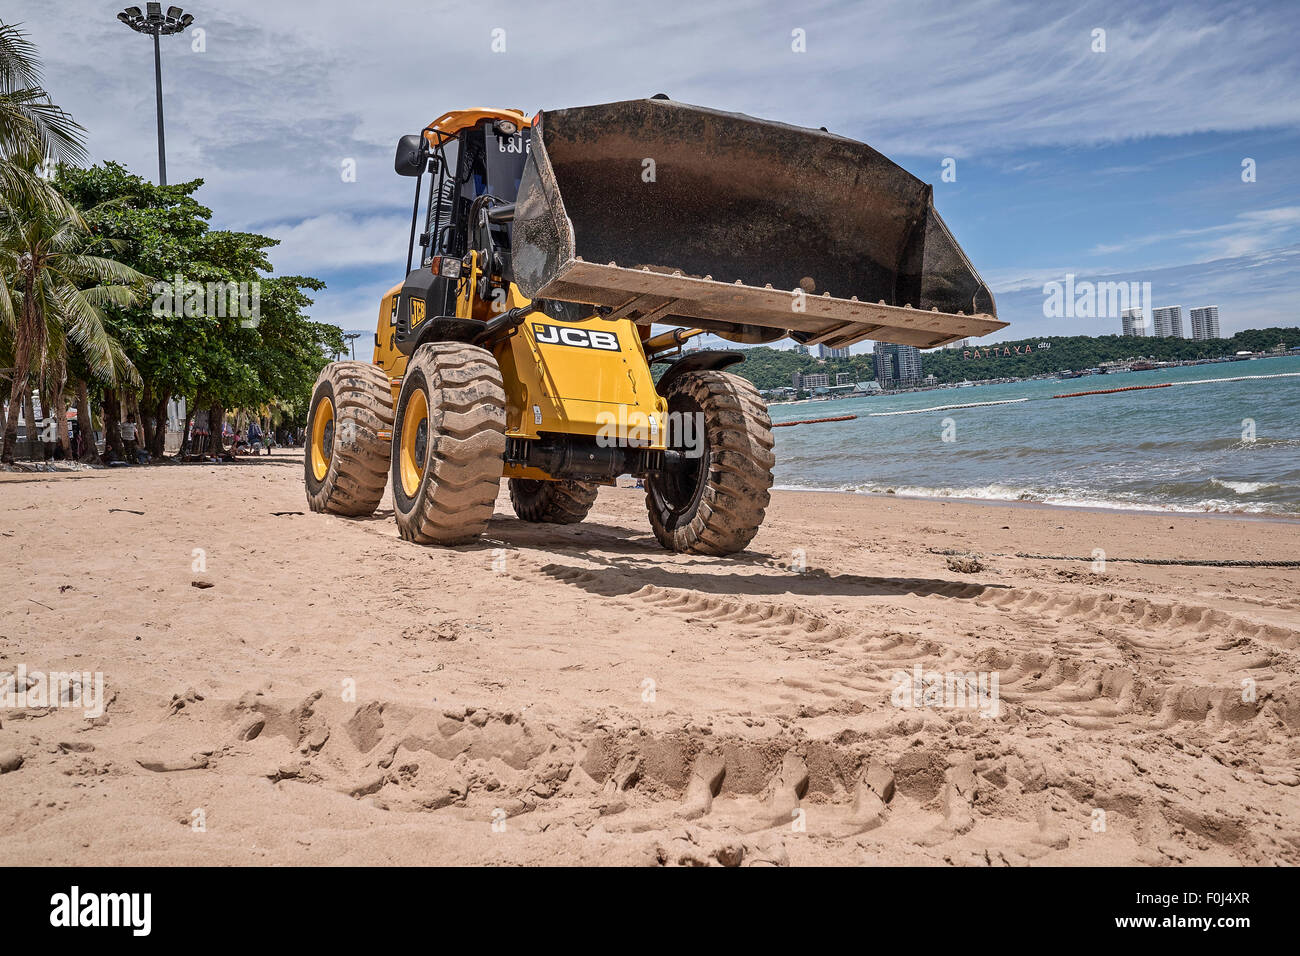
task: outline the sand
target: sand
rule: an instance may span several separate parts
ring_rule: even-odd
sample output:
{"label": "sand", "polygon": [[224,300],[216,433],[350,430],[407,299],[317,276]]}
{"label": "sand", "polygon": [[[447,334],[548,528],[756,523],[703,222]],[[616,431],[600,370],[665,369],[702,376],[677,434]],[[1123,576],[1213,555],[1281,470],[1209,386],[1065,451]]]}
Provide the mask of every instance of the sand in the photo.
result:
{"label": "sand", "polygon": [[[1298,864],[1300,853],[1300,570],[1044,561],[1013,554],[1269,560],[1300,558],[1300,523],[778,491],[751,552],[727,559],[669,555],[649,535],[641,491],[606,487],[585,524],[563,527],[519,523],[504,496],[481,545],[441,550],[401,542],[386,504],[371,520],[308,513],[296,454],[236,463],[0,477],[0,671],[102,673],[106,710],[92,720],[80,706],[0,708],[0,864],[958,864]],[[991,696],[958,701],[899,692],[919,665],[923,675],[962,673]]]}

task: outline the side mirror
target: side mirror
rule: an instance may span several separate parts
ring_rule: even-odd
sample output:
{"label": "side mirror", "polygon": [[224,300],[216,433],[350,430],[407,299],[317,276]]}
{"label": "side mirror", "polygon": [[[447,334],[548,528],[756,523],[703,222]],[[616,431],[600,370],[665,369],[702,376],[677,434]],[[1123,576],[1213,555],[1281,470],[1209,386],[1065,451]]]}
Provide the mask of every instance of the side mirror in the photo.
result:
{"label": "side mirror", "polygon": [[420,176],[424,171],[429,152],[427,143],[423,136],[418,134],[410,134],[402,137],[398,142],[394,162],[394,170],[399,176],[413,177]]}

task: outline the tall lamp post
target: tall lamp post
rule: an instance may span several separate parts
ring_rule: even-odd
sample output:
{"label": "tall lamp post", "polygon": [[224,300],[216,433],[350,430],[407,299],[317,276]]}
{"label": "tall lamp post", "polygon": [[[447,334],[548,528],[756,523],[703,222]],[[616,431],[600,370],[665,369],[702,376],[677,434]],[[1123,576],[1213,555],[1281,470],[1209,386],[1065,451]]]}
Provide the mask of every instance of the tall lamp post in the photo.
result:
{"label": "tall lamp post", "polygon": [[360,338],[362,333],[358,332],[345,332],[343,338],[348,341],[351,349],[351,357],[355,362],[355,343],[356,339]]}
{"label": "tall lamp post", "polygon": [[128,7],[117,15],[118,19],[136,32],[152,36],[154,45],[159,166],[159,185],[166,185],[165,147],[159,39],[160,35],[173,35],[186,29],[194,22],[194,17],[175,6],[170,6],[164,15],[159,2],[148,2],[144,14],[138,6]]}

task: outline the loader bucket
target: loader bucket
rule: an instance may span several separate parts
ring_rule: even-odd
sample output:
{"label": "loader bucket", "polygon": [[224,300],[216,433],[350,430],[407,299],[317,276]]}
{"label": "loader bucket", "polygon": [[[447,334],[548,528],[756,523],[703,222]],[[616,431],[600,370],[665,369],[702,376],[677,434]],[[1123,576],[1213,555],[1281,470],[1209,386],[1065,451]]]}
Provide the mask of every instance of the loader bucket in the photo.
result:
{"label": "loader bucket", "polygon": [[512,240],[515,280],[526,295],[602,306],[611,318],[630,318],[639,324],[690,324],[742,340],[771,339],[788,330],[805,343],[843,347],[866,338],[927,348],[1000,329],[992,296],[932,206],[931,188],[868,146],[839,136],[658,98],[550,111],[537,117],[516,203]]}

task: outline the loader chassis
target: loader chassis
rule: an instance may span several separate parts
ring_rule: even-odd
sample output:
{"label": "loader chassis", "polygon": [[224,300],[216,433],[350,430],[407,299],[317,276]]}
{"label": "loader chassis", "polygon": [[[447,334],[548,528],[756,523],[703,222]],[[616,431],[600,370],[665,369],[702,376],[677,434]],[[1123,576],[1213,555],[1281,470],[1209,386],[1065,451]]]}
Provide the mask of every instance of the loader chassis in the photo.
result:
{"label": "loader chassis", "polygon": [[[765,291],[673,266],[696,259],[732,279],[724,237],[744,235],[744,227],[699,218],[707,209],[735,218],[754,197],[727,196],[716,163],[721,148],[708,139],[713,128],[759,135],[747,118],[647,100],[554,113],[553,129],[512,109],[449,112],[399,143],[394,170],[417,181],[406,278],[381,299],[372,363],[334,362],[321,373],[312,400],[304,465],[308,499],[313,510],[356,516],[373,513],[389,484],[401,537],[420,543],[459,544],[475,540],[490,520],[502,476],[508,480],[512,508],[524,521],[570,523],[584,520],[601,486],[627,474],[644,479],[651,528],[662,545],[675,551],[722,555],[744,550],[757,532],[768,504],[774,460],[770,418],[753,384],[723,369],[743,358],[734,351],[683,352],[683,343],[706,328],[739,342],[769,341],[785,335],[839,342],[875,337],[920,344],[1001,326],[991,315],[992,299],[910,177],[873,152],[872,174],[907,202],[886,209],[894,231],[903,230],[906,262],[869,262],[872,282],[900,281],[919,301],[986,314],[904,311],[892,290],[875,306],[829,298],[810,309],[787,308],[769,283]],[[694,129],[701,141],[665,148],[667,188],[643,179],[636,141],[667,121],[677,131]],[[820,236],[811,256],[772,248],[773,269],[817,272],[818,248],[839,248],[833,237]],[[591,240],[634,261],[585,262],[580,252]],[[674,209],[688,207],[697,235],[674,237]],[[677,319],[696,326],[655,335],[651,326]],[[842,140],[833,147],[841,166],[856,161]],[[706,193],[688,197],[680,191],[693,174]],[[743,265],[766,262],[749,240]],[[784,144],[807,132],[773,126]],[[763,206],[769,225],[781,219],[768,195]],[[800,288],[819,291],[814,277],[804,276]],[[656,382],[652,365],[671,362]]]}

